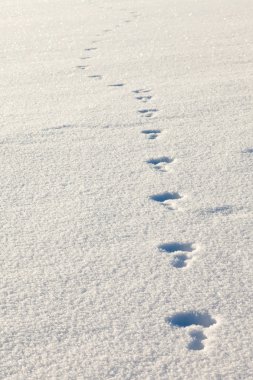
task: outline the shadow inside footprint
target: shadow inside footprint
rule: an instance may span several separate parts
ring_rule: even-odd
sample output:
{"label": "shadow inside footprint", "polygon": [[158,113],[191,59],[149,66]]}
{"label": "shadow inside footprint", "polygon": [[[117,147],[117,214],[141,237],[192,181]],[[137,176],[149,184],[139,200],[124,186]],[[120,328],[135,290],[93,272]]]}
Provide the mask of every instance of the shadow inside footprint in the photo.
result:
{"label": "shadow inside footprint", "polygon": [[152,99],[152,96],[137,96],[136,99],[141,101],[145,103]]}
{"label": "shadow inside footprint", "polygon": [[174,326],[179,327],[186,327],[194,325],[201,326],[205,328],[209,327],[217,323],[215,319],[211,317],[209,313],[206,311],[202,312],[192,311],[187,311],[189,312],[184,312],[176,313],[170,317],[166,319],[167,322]]}
{"label": "shadow inside footprint", "polygon": [[136,94],[147,93],[151,91],[150,89],[139,89],[137,90],[133,90],[132,92]]}
{"label": "shadow inside footprint", "polygon": [[116,83],[118,84],[113,84],[107,86],[109,87],[123,87],[124,85],[124,83]]}
{"label": "shadow inside footprint", "polygon": [[168,253],[172,253],[180,251],[185,252],[191,252],[195,249],[194,248],[192,243],[186,243],[173,242],[169,243],[161,244],[159,247],[160,251],[162,251]]}
{"label": "shadow inside footprint", "polygon": [[151,112],[157,112],[157,109],[145,109],[137,111],[142,114],[145,114]]}
{"label": "shadow inside footprint", "polygon": [[150,164],[156,165],[164,163],[169,163],[173,162],[173,159],[172,158],[163,156],[164,157],[162,157],[155,159],[151,159],[146,162]]}
{"label": "shadow inside footprint", "polygon": [[232,207],[228,205],[223,205],[225,206],[219,206],[212,208],[205,209],[205,211],[203,212],[210,214],[218,214],[227,215],[232,213],[233,212],[233,208]]}
{"label": "shadow inside footprint", "polygon": [[65,124],[67,125],[63,125],[47,128],[42,130],[45,130],[43,131],[56,130],[67,129],[72,128],[76,128],[76,126],[72,125]]}
{"label": "shadow inside footprint", "polygon": [[83,65],[80,65],[76,66],[78,69],[85,70],[88,66]]}
{"label": "shadow inside footprint", "polygon": [[151,199],[158,202],[163,203],[170,200],[174,200],[181,199],[182,197],[179,193],[175,192],[169,193],[171,192],[165,192],[163,193],[151,196],[150,199]]}
{"label": "shadow inside footprint", "polygon": [[91,75],[87,77],[90,77],[88,78],[98,79],[102,79],[102,76],[100,75]]}
{"label": "shadow inside footprint", "polygon": [[191,334],[189,334],[192,339],[190,343],[188,344],[188,348],[191,350],[200,350],[204,349],[204,345],[202,341],[207,339],[207,337],[202,331],[196,330],[194,330],[189,333]]}
{"label": "shadow inside footprint", "polygon": [[176,268],[182,268],[187,266],[187,260],[189,260],[189,257],[187,255],[183,254],[181,254],[174,256],[172,262],[172,266]]}
{"label": "shadow inside footprint", "polygon": [[247,153],[252,154],[253,152],[253,148],[248,148],[244,150],[243,149],[243,153]]}
{"label": "shadow inside footprint", "polygon": [[95,47],[92,47],[88,48],[83,49],[86,51],[90,51],[97,50],[97,48]]}

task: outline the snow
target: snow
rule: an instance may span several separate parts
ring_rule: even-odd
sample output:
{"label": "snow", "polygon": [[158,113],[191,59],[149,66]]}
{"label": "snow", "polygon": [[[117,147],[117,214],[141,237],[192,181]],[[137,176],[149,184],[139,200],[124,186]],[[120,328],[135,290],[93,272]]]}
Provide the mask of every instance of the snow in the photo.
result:
{"label": "snow", "polygon": [[0,379],[22,379],[252,379],[253,327],[252,292],[253,285],[252,228],[253,131],[252,126],[252,65],[253,5],[251,1],[179,0],[71,0],[2,0],[0,17],[1,83],[0,173],[1,309],[1,354]]}

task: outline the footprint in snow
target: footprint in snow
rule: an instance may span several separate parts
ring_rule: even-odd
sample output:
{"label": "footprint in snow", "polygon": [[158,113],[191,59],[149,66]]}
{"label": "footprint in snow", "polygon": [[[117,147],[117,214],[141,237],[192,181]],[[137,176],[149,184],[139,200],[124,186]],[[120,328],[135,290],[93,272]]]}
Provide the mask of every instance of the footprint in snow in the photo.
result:
{"label": "footprint in snow", "polygon": [[157,129],[152,129],[154,130],[143,130],[142,133],[146,135],[147,139],[152,140],[156,139],[161,132],[161,131]]}
{"label": "footprint in snow", "polygon": [[155,159],[154,157],[146,162],[151,165],[155,170],[158,170],[163,172],[167,171],[168,166],[175,160],[172,158],[163,156]]}
{"label": "footprint in snow", "polygon": [[161,253],[162,252],[168,254],[172,257],[171,265],[176,268],[186,268],[193,256],[196,252],[196,246],[191,243],[169,242],[171,243],[166,243],[162,244],[158,247]]}
{"label": "footprint in snow", "polygon": [[91,75],[87,77],[91,78],[96,79],[98,80],[101,80],[102,79],[102,75]]}
{"label": "footprint in snow", "polygon": [[166,322],[175,328],[185,328],[188,332],[191,339],[187,346],[188,350],[194,350],[198,351],[205,348],[204,343],[207,339],[207,335],[206,331],[212,326],[218,322],[206,311],[202,312],[194,311],[189,311],[185,312],[176,313],[170,317],[166,318]]}
{"label": "footprint in snow", "polygon": [[132,11],[129,13],[131,14],[135,17],[137,17],[141,15],[137,13],[138,12]]}
{"label": "footprint in snow", "polygon": [[149,108],[151,109],[144,109],[138,110],[138,113],[141,114],[141,117],[151,118],[158,110],[154,108]]}
{"label": "footprint in snow", "polygon": [[229,205],[225,205],[223,206],[219,206],[211,208],[209,208],[205,209],[203,213],[205,214],[216,215],[228,215],[232,213],[233,211],[233,207]]}
{"label": "footprint in snow", "polygon": [[132,91],[136,96],[135,97],[135,99],[136,99],[144,103],[146,103],[152,99],[152,96],[147,94],[152,90],[148,89],[139,89]]}
{"label": "footprint in snow", "polygon": [[89,47],[91,48],[86,48],[83,50],[88,51],[93,51],[98,49],[95,47]]}
{"label": "footprint in snow", "polygon": [[148,93],[152,90],[148,89],[139,89],[131,91],[136,94],[139,94]]}
{"label": "footprint in snow", "polygon": [[72,125],[65,124],[63,125],[57,126],[43,129],[43,131],[54,130],[67,129],[75,127]]}
{"label": "footprint in snow", "polygon": [[88,66],[83,65],[80,65],[76,66],[76,67],[81,70],[85,70]]}
{"label": "footprint in snow", "polygon": [[139,95],[141,96],[136,96],[136,99],[142,101],[140,102],[146,103],[152,99],[152,96],[151,95],[143,96]]}
{"label": "footprint in snow", "polygon": [[111,84],[107,86],[109,87],[123,87],[124,85],[124,83],[115,83],[117,84]]}
{"label": "footprint in snow", "polygon": [[169,209],[171,210],[175,210],[176,208],[176,202],[183,197],[178,193],[176,192],[165,192],[163,193],[157,194],[150,197],[151,200],[161,203]]}
{"label": "footprint in snow", "polygon": [[189,334],[192,339],[191,340],[188,345],[188,348],[191,350],[200,350],[204,349],[204,346],[203,341],[207,339],[207,337],[202,331],[195,329],[191,331],[190,330]]}

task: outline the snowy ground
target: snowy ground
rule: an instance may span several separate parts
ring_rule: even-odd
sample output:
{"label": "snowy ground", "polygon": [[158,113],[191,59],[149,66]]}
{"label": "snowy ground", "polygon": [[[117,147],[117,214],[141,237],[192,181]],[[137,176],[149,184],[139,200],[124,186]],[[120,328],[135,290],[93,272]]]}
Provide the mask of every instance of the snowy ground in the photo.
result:
{"label": "snowy ground", "polygon": [[253,379],[253,315],[252,298],[253,276],[252,235],[253,123],[252,117],[253,1],[247,0],[2,0],[0,16],[1,86],[0,172],[1,309],[1,379],[136,379],[140,380],[153,379]]}

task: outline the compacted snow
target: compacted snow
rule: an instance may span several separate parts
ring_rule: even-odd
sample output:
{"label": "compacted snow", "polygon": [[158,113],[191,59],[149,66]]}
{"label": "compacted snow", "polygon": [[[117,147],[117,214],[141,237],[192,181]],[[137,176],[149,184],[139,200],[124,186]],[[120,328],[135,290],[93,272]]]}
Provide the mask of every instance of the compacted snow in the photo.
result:
{"label": "compacted snow", "polygon": [[1,86],[0,172],[1,310],[1,379],[195,379],[253,379],[253,312],[252,301],[253,267],[252,237],[253,123],[252,101],[253,79],[253,1],[247,0],[2,0],[0,16]]}

